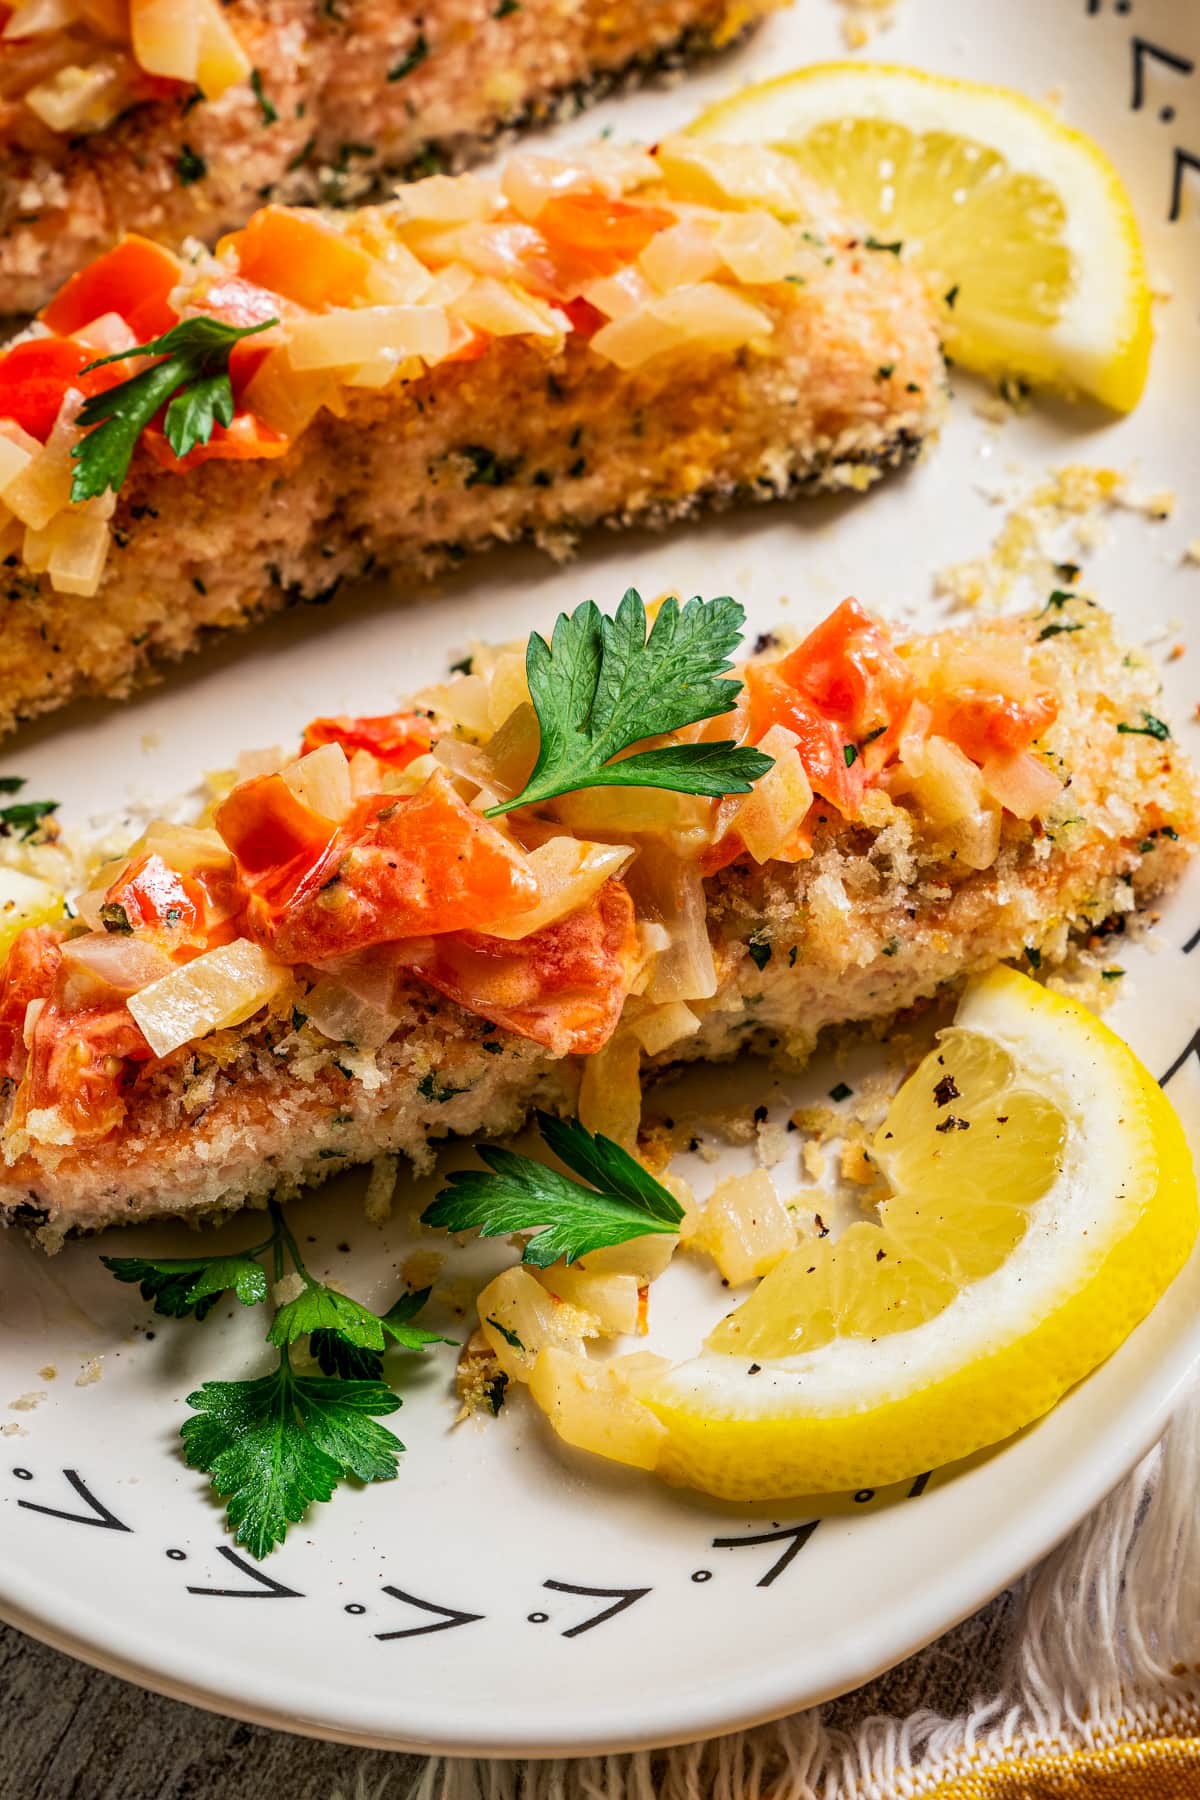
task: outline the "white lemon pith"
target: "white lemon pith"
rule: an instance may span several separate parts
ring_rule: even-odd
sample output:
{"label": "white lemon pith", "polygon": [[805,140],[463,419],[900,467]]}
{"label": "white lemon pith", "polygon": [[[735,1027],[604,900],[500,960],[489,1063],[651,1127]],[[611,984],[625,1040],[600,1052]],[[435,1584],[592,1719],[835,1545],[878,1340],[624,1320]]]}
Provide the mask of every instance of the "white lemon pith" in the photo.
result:
{"label": "white lemon pith", "polygon": [[1171,1106],[1128,1047],[1087,1010],[1006,968],[973,982],[950,1029],[899,1091],[871,1149],[889,1184],[876,1222],[858,1222],[834,1239],[810,1239],[778,1266],[714,1332],[701,1356],[673,1367],[658,1363],[634,1374],[627,1387],[662,1426],[654,1467],[664,1477],[736,1500],[883,1486],[971,1454],[1030,1423],[1111,1353],[1147,1313],[1186,1260],[1197,1230],[1197,1192],[1188,1146]]}
{"label": "white lemon pith", "polygon": [[941,296],[951,296],[944,322],[945,347],[963,365],[991,375],[1010,374],[1085,392],[1124,412],[1136,405],[1145,384],[1151,339],[1150,297],[1142,242],[1128,195],[1114,168],[1092,139],[1063,125],[1051,112],[1013,91],[890,65],[817,64],[751,87],[707,110],[690,129],[714,140],[766,143],[791,154],[884,243],[902,243],[904,254],[926,270]]}
{"label": "white lemon pith", "polygon": [[0,867],[0,956],[5,955],[19,932],[27,927],[57,921],[63,915],[63,897],[48,883],[17,869]]}

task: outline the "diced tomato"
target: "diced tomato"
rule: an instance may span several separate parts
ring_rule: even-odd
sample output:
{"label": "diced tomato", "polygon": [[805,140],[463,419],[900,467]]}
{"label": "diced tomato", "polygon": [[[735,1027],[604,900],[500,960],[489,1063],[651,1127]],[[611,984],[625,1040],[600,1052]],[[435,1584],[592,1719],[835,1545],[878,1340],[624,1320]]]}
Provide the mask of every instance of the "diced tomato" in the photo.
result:
{"label": "diced tomato", "polygon": [[981,765],[994,755],[1008,756],[1024,750],[1054,722],[1058,712],[1057,696],[1045,689],[1022,700],[999,691],[968,688],[938,696],[934,703],[935,729],[955,742],[973,760]]}
{"label": "diced tomato", "polygon": [[638,961],[635,909],[627,888],[618,880],[609,880],[587,906],[521,940],[505,940],[474,932],[456,932],[419,943],[401,943],[392,950],[397,962],[471,1012],[548,1048],[554,1055],[593,1054],[603,1048],[616,1028]]}
{"label": "diced tomato", "polygon": [[914,676],[892,647],[888,632],[853,599],[847,599],[819,624],[797,648],[775,664],[750,664],[745,671],[750,742],[758,742],[770,725],[779,724],[796,733],[799,753],[815,792],[850,818],[856,817],[867,784],[893,751],[914,691]]}
{"label": "diced tomato", "polygon": [[584,254],[603,274],[635,259],[657,233],[675,223],[675,213],[648,203],[609,198],[600,194],[568,193],[550,198],[538,213],[538,226],[551,241]]}
{"label": "diced tomato", "polygon": [[183,459],[177,458],[159,425],[149,425],[143,430],[142,441],[159,466],[170,472],[181,473],[209,460],[230,461],[271,459],[285,455],[291,446],[292,439],[245,412],[236,413],[229,427],[217,424],[208,443],[196,445]]}
{"label": "diced tomato", "polygon": [[779,673],[810,701],[821,715],[844,725],[849,740],[861,747],[865,740],[902,720],[914,692],[914,679],[908,667],[894,650],[887,629],[868,614],[858,601],[851,597],[843,602],[779,663]]}
{"label": "diced tomato", "polygon": [[306,725],[301,750],[306,754],[326,744],[338,743],[350,757],[357,751],[367,751],[381,763],[397,769],[404,768],[417,757],[428,752],[440,734],[434,720],[425,714],[409,711],[387,715],[353,718],[345,716],[319,718]]}
{"label": "diced tomato", "polygon": [[236,919],[245,904],[231,868],[227,876],[216,870],[188,876],[177,872],[158,853],[145,853],[127,866],[107,890],[103,905],[121,910],[111,915],[119,930],[121,913],[135,931],[152,932],[161,946],[180,960],[233,939]]}
{"label": "diced tomato", "polygon": [[284,891],[324,860],[337,834],[337,824],[301,801],[279,774],[273,774],[249,780],[234,788],[217,809],[213,823],[235,857],[244,883],[269,899],[276,890]]}
{"label": "diced tomato", "polygon": [[757,744],[772,725],[780,724],[797,735],[797,750],[814,792],[836,807],[847,818],[857,817],[866,785],[866,771],[846,727],[822,716],[780,673],[778,664],[748,664],[744,671],[748,703],[748,741]]}
{"label": "diced tomato", "polygon": [[295,307],[279,295],[241,275],[229,273],[218,276],[194,302],[204,313],[241,329],[264,324],[269,320],[281,318],[285,313],[295,313]]}
{"label": "diced tomato", "polygon": [[29,1001],[48,998],[61,958],[62,930],[47,926],[23,929],[13,941],[0,974],[0,1074],[14,1080],[20,1079],[26,1069],[27,1053],[22,1034]]}
{"label": "diced tomato", "polygon": [[38,1014],[32,1030],[27,1068],[14,1103],[13,1123],[19,1127],[32,1111],[54,1107],[74,1134],[75,1144],[100,1141],[121,1122],[126,1113],[126,1095],[136,1075],[136,1063],[152,1059],[152,1052],[124,1002],[116,1000],[83,1010],[64,1007],[59,992],[63,978],[60,970],[49,999]]}
{"label": "diced tomato", "polygon": [[117,312],[127,321],[138,342],[146,342],[178,324],[178,314],[167,302],[167,297],[180,280],[181,264],[168,250],[137,234],[127,234],[113,249],[73,275],[40,314],[44,324],[60,335],[69,336],[105,313]]}
{"label": "diced tomato", "polygon": [[560,303],[561,310],[567,315],[574,333],[589,339],[606,322],[605,315],[590,302],[581,297]]}
{"label": "diced tomato", "polygon": [[[494,825],[467,807],[440,773],[412,797],[373,796],[360,802],[342,825],[324,857],[304,869],[297,863],[287,877],[266,888],[261,880],[254,885],[248,917],[254,936],[280,961],[291,964],[320,961],[398,939],[480,927],[492,920],[529,910],[538,898],[538,884],[521,851]],[[225,807],[217,815],[217,827],[236,850],[226,831]]]}
{"label": "diced tomato", "polygon": [[221,240],[216,249],[219,256],[232,247],[237,259],[238,272],[250,282],[313,310],[352,305],[362,298],[374,259],[360,246],[313,215],[269,205],[253,215],[244,229]]}
{"label": "diced tomato", "polygon": [[0,418],[12,420],[40,441],[45,442],[52,430],[65,394],[70,386],[78,386],[79,372],[93,359],[92,353],[73,343],[54,338],[28,340],[15,346],[0,358]]}

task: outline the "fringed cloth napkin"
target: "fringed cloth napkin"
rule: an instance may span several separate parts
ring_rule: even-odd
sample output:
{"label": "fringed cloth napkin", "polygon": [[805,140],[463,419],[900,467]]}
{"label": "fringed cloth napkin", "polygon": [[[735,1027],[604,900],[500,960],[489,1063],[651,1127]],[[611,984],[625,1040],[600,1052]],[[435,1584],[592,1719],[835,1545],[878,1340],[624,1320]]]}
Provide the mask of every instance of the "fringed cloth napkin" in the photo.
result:
{"label": "fringed cloth napkin", "polygon": [[[922,1709],[907,1718],[868,1716],[850,1728],[832,1729],[817,1709],[737,1735],[657,1753],[526,1763],[431,1761],[410,1794],[414,1800],[917,1800],[1200,1800],[1200,1397],[1197,1392],[1177,1414],[1164,1441],[1080,1528],[1023,1583],[1002,1689],[957,1718]],[[937,1645],[909,1664],[929,1701],[937,1700]]]}

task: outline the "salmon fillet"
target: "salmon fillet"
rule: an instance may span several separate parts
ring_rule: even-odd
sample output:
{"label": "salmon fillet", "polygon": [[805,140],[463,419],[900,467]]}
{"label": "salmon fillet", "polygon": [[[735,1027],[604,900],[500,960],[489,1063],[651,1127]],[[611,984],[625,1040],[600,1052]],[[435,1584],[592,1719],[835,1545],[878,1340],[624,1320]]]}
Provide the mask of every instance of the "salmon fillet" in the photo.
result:
{"label": "salmon fillet", "polygon": [[[222,18],[242,56],[226,89],[206,99],[194,81],[160,79],[138,64],[128,39],[81,24],[0,42],[0,312],[33,312],[79,266],[132,228],[170,245],[192,235],[208,243],[244,221],[265,198],[343,205],[363,199],[391,177],[463,165],[500,134],[578,110],[616,85],[727,46],[754,24],[775,0],[657,0],[632,8],[591,0],[565,7],[557,0],[428,0],[420,8],[392,0],[223,0]],[[75,123],[68,105],[90,70],[103,90],[87,116]],[[178,37],[184,39],[189,0],[181,0]]]}
{"label": "salmon fillet", "polygon": [[[644,153],[598,150],[567,165],[514,157],[503,180],[539,224],[531,226],[495,184],[472,175],[417,184],[392,206],[349,216],[328,233],[317,218],[268,209],[221,257],[183,270],[167,313],[285,317],[281,328],[237,346],[260,357],[232,424],[178,465],[159,431],[144,434],[118,495],[67,504],[78,395],[69,385],[46,450],[23,436],[34,467],[0,489],[0,590],[7,604],[0,648],[0,731],[84,694],[122,695],[154,662],[187,654],[215,629],[236,628],[294,603],[327,601],[344,578],[389,570],[407,590],[489,544],[533,541],[557,556],[594,525],[667,524],[705,506],[829,489],[860,490],[917,454],[939,423],[945,400],[936,308],[915,271],[848,225],[782,156],[752,148],[700,146],[679,139]],[[388,350],[338,368],[294,368],[316,330],[359,324],[425,344],[427,359]],[[395,306],[323,304],[315,277],[324,246],[372,265],[365,277],[429,299]],[[48,547],[59,527],[77,525],[95,535],[90,575],[80,580],[73,539],[65,574]],[[46,524],[41,490],[32,510],[16,496],[41,467],[62,510]],[[536,183],[577,182],[552,233]],[[267,437],[245,461],[195,459],[238,449],[241,424]],[[606,242],[619,226],[623,250],[588,248],[594,227]],[[318,235],[302,258],[291,245],[294,228]],[[260,289],[252,279],[290,284],[296,300]],[[443,356],[429,349],[430,330],[442,333]],[[648,329],[652,342],[610,335]]]}
{"label": "salmon fillet", "polygon": [[[789,1067],[803,1063],[824,1031],[851,1023],[883,1026],[900,1011],[954,991],[966,977],[1008,958],[1045,970],[1061,964],[1081,937],[1110,934],[1175,879],[1198,838],[1195,778],[1169,738],[1129,729],[1154,704],[1158,681],[1147,662],[1120,642],[1106,614],[1078,602],[1055,616],[1049,637],[1044,614],[921,639],[922,654],[1019,653],[1032,678],[1056,695],[1058,717],[1039,739],[1039,757],[1064,783],[1057,800],[1028,822],[1006,811],[987,866],[967,868],[951,831],[919,803],[872,787],[852,822],[821,801],[813,806],[811,857],[796,862],[738,860],[703,881],[704,902],[716,992],[688,1002],[695,1029],[673,1039],[668,1015],[631,991],[613,1035],[596,1056],[556,1055],[521,1031],[506,1029],[402,970],[393,1000],[397,1026],[388,1040],[368,1054],[328,1040],[305,1017],[307,975],[268,1015],[139,1069],[122,1124],[99,1143],[39,1142],[8,1127],[0,1207],[10,1222],[34,1227],[50,1249],[67,1233],[169,1214],[202,1217],[288,1195],[352,1164],[400,1155],[424,1171],[440,1138],[493,1135],[519,1127],[534,1106],[579,1114],[591,1128],[612,1129],[614,1087],[640,1062],[644,1081],[682,1061],[762,1052]],[[644,920],[636,860],[625,878]],[[652,840],[635,834],[642,858],[654,854]]]}

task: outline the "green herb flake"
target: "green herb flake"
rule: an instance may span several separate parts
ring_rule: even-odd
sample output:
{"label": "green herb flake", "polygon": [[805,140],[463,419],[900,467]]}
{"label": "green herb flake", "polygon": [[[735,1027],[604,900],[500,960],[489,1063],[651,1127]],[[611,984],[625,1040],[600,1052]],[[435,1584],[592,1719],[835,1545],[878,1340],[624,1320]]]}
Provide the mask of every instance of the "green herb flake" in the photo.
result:
{"label": "green herb flake", "polygon": [[852,1088],[844,1082],[838,1082],[829,1092],[829,1098],[836,1103],[840,1103],[850,1097],[853,1092]]}
{"label": "green herb flake", "polygon": [[898,938],[892,937],[882,949],[882,954],[887,957],[894,957],[898,952],[900,948],[900,944]]}
{"label": "green herb flake", "polygon": [[1168,727],[1163,721],[1143,709],[1141,726],[1122,721],[1117,724],[1116,729],[1119,734],[1130,735],[1144,735],[1159,741],[1167,741],[1172,736]]}
{"label": "green herb flake", "polygon": [[507,1327],[498,1319],[490,1315],[485,1322],[494,1328],[512,1348],[522,1352],[526,1352],[526,1346],[518,1334]]}
{"label": "green herb flake", "polygon": [[1062,623],[1052,622],[1042,627],[1038,634],[1038,642],[1060,635],[1075,633],[1083,630],[1085,627],[1079,623]]}
{"label": "green herb flake", "polygon": [[772,945],[764,940],[751,938],[747,945],[748,953],[756,968],[760,971],[768,964],[772,956]]}
{"label": "green herb flake", "polygon": [[175,169],[181,186],[190,186],[203,179],[209,173],[205,159],[188,144],[184,142],[176,158]]}
{"label": "green herb flake", "polygon": [[55,800],[43,801],[26,801],[0,808],[0,835],[9,835],[16,833],[25,841],[29,840],[49,817],[57,811],[60,803]]}
{"label": "green herb flake", "polygon": [[25,785],[25,778],[17,776],[0,776],[0,794],[13,794],[19,792]]}
{"label": "green herb flake", "polygon": [[888,379],[893,375],[895,368],[895,363],[889,363],[878,366],[875,373],[875,377],[877,381],[884,381]]}
{"label": "green herb flake", "polygon": [[1115,981],[1123,978],[1126,972],[1122,967],[1112,967],[1101,970],[1101,976],[1104,981]]}
{"label": "green herb flake", "polygon": [[858,748],[855,744],[849,743],[843,747],[843,753],[845,764],[849,769],[856,761],[859,754]]}
{"label": "green herb flake", "polygon": [[253,68],[250,78],[250,86],[260,109],[263,126],[269,126],[277,122],[279,116],[276,108],[264,91],[262,75],[258,68]]}
{"label": "green herb flake", "polygon": [[944,295],[944,301],[946,305],[950,310],[954,310],[960,291],[959,283],[955,283]]}
{"label": "green herb flake", "polygon": [[387,72],[387,82],[392,83],[400,81],[407,77],[427,59],[429,54],[429,45],[423,33],[419,33],[414,42],[412,48]]}
{"label": "green herb flake", "polygon": [[872,251],[888,253],[897,256],[903,251],[903,240],[886,241],[880,240],[869,234],[863,241],[865,248]]}
{"label": "green herb flake", "polygon": [[1031,967],[1036,971],[1041,969],[1042,963],[1042,954],[1039,948],[1027,945],[1025,948],[1025,954]]}

